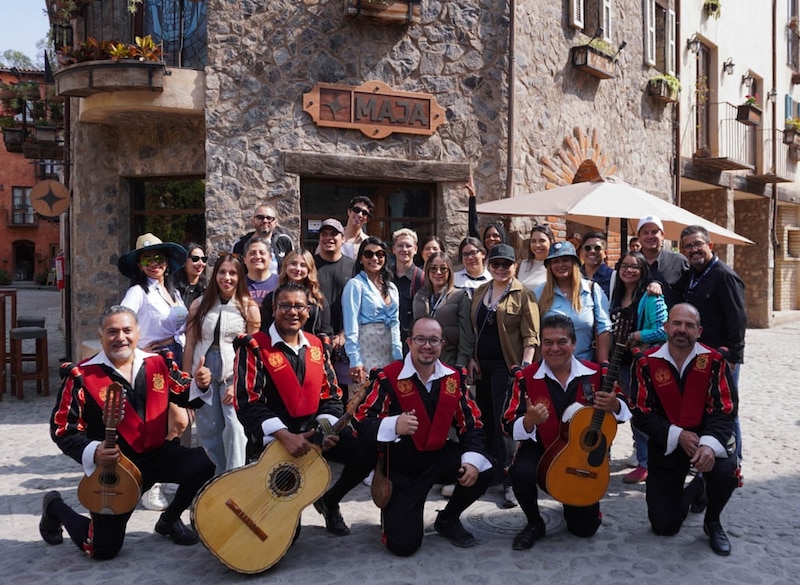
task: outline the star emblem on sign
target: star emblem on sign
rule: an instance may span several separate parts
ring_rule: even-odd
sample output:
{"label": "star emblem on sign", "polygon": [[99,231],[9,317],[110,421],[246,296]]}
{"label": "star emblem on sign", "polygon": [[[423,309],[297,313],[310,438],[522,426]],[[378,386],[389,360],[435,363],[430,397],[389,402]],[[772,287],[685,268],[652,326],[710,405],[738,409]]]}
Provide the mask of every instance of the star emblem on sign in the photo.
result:
{"label": "star emblem on sign", "polygon": [[47,180],[39,183],[31,189],[30,198],[31,204],[36,212],[45,217],[54,217],[59,215],[68,209],[70,202],[70,197],[66,187],[57,181],[51,180]]}

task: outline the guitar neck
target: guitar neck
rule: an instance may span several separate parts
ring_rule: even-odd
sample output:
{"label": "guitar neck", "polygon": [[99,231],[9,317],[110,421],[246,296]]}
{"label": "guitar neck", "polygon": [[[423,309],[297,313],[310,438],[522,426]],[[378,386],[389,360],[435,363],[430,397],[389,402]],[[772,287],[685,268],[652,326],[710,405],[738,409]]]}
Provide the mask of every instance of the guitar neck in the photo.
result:
{"label": "guitar neck", "polygon": [[359,406],[365,397],[370,383],[367,381],[358,386],[355,392],[348,402],[344,413],[332,427],[332,434],[338,434],[350,422]]}
{"label": "guitar neck", "polygon": [[110,427],[105,428],[105,435],[103,447],[107,449],[113,449],[116,445],[116,428]]}

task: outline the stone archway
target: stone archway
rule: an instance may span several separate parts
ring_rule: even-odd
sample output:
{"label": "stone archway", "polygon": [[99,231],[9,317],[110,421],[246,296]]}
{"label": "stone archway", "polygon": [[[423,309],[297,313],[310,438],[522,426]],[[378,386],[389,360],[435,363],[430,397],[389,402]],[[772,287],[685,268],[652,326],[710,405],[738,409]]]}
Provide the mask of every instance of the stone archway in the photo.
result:
{"label": "stone archway", "polygon": [[591,160],[596,165],[600,176],[611,176],[616,174],[618,168],[604,152],[596,128],[585,132],[582,128],[574,127],[573,136],[566,136],[561,147],[553,157],[542,156],[540,161],[543,165],[541,173],[546,180],[545,188],[549,189],[573,183],[581,163],[586,160]]}

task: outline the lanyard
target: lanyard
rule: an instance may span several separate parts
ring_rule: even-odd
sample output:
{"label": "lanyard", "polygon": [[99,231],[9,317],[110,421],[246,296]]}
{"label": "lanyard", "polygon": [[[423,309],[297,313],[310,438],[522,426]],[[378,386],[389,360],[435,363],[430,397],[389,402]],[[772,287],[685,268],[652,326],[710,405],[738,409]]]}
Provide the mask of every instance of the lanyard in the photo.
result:
{"label": "lanyard", "polygon": [[696,278],[693,270],[692,275],[688,287],[688,293],[691,293],[693,290],[706,275],[710,270],[717,262],[719,259],[716,255],[713,260],[709,263],[701,274]]}

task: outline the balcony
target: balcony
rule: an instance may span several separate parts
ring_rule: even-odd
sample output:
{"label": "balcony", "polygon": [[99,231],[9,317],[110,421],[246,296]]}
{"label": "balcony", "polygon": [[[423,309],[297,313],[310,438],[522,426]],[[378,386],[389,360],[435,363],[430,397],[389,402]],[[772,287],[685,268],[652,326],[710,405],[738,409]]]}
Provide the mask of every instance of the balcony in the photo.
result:
{"label": "balcony", "polygon": [[776,154],[773,162],[773,146],[772,133],[771,129],[765,129],[763,133],[762,168],[747,176],[747,180],[759,183],[786,183],[794,181],[798,146],[784,143],[784,131],[776,130]]}
{"label": "balcony", "polygon": [[745,170],[754,171],[756,167],[756,146],[761,134],[759,127],[746,125],[737,120],[737,106],[727,102],[709,103],[701,108],[698,117],[698,105],[693,106],[690,119],[698,130],[692,133],[692,140],[683,140],[682,156],[692,157],[695,165],[716,171],[732,171]]}
{"label": "balcony", "polygon": [[72,97],[87,97],[98,93],[118,91],[138,91],[161,92],[163,88],[163,79],[166,68],[162,62],[152,61],[126,60],[116,61],[106,60],[81,62],[64,67],[55,72],[56,92],[59,96]]}
{"label": "balcony", "polygon": [[1,210],[4,216],[5,221],[3,223],[8,227],[28,227],[38,227],[39,217],[31,208],[27,207],[28,208],[3,209]]}

